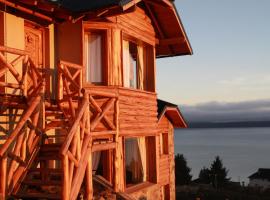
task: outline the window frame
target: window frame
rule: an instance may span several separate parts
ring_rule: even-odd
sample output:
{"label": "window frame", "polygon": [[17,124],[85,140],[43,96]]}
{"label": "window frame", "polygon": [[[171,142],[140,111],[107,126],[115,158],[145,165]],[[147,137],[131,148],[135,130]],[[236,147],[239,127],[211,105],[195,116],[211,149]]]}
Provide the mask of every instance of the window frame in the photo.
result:
{"label": "window frame", "polygon": [[[83,63],[84,67],[83,72],[83,84],[87,86],[104,86],[108,85],[108,60],[109,54],[108,56],[109,51],[108,46],[109,30],[106,28],[89,28],[87,25],[85,28],[84,26],[83,37],[82,45],[83,47]],[[101,68],[102,74],[102,81],[100,82],[91,82],[87,81],[87,72],[88,68],[87,63],[87,59],[88,59],[86,54],[87,52],[86,48],[86,44],[87,46],[85,38],[86,36],[91,34],[92,31],[92,33],[101,34],[102,38],[102,58],[102,70]]]}
{"label": "window frame", "polygon": [[[160,136],[160,151],[161,155],[169,155],[169,133],[167,132],[162,132]],[[165,137],[165,141],[164,139]]]}
{"label": "window frame", "polygon": [[[123,167],[124,183],[124,187],[125,191],[127,191],[135,189],[138,187],[142,186],[142,188],[146,187],[150,184],[156,184],[157,182],[157,174],[156,176],[157,165],[156,161],[157,157],[156,150],[157,152],[157,148],[155,145],[155,155],[150,154],[149,148],[154,149],[150,147],[150,139],[153,139],[153,137],[155,138],[155,141],[151,140],[152,144],[155,144],[157,139],[157,137],[155,136],[128,136],[130,137],[123,137],[123,161]],[[139,137],[144,137],[145,139],[145,143],[146,153],[145,158],[146,156],[146,171],[144,172],[146,177],[146,180],[140,183],[134,184],[127,187],[126,180],[126,156],[125,145],[126,145],[125,141],[126,139],[137,138],[141,138]],[[150,163],[149,158],[155,156],[154,161],[155,159],[155,163]],[[152,165],[155,165],[155,169],[153,171]],[[153,173],[151,176],[150,173]]]}
{"label": "window frame", "polygon": [[[125,80],[124,68],[124,64],[123,59],[124,61],[123,50],[123,46],[124,42],[123,41],[127,41],[136,44],[138,47],[138,45],[142,46],[143,50],[144,69],[143,70],[143,90],[141,91],[155,92],[156,78],[156,58],[154,54],[155,54],[155,46],[145,41],[134,37],[125,32],[122,32],[122,78],[123,87],[126,87],[124,84]],[[128,88],[137,90],[141,90],[139,88],[139,82],[138,64],[136,67],[137,72],[136,75],[136,84],[137,84],[136,88],[131,87],[127,87]],[[154,81],[150,85],[154,84],[154,89],[150,89],[149,85],[148,81],[149,81],[147,76],[151,70],[152,69],[154,70],[151,72],[151,76],[152,76],[150,80]],[[152,52],[153,56],[152,54],[153,59],[150,61],[149,58],[147,58],[149,53],[150,52]],[[149,63],[151,62],[151,63],[152,66],[150,68]],[[138,61],[135,62],[138,63]]]}

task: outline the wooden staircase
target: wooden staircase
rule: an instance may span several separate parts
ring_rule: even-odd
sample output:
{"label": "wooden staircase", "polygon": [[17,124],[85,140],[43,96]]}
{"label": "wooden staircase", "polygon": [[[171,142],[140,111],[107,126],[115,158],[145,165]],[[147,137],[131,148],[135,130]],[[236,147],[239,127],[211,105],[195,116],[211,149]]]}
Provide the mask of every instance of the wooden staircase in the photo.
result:
{"label": "wooden staircase", "polygon": [[61,145],[57,144],[42,144],[39,153],[36,158],[31,168],[29,169],[25,179],[22,182],[20,190],[16,194],[12,195],[17,198],[24,199],[61,199],[62,174],[62,168],[61,166],[59,152]]}
{"label": "wooden staircase", "polygon": [[[52,199],[77,200],[79,193],[84,193],[84,199],[93,199],[92,166],[92,151],[100,151],[108,149],[116,149],[118,134],[118,97],[115,91],[92,91],[82,90],[82,75],[83,67],[62,61],[59,66],[59,84],[58,99],[53,101],[45,99],[45,80],[26,52],[10,48],[0,46],[0,65],[0,78],[0,122],[8,128],[3,128],[0,123],[0,130],[6,134],[0,138],[0,199],[14,198],[23,199]],[[13,76],[17,83],[7,83],[3,81],[6,76]],[[4,53],[14,55],[15,59],[10,61],[5,58]],[[17,70],[15,65],[19,64],[25,70]],[[114,185],[118,177],[114,176]],[[7,117],[6,121],[2,121],[3,117]],[[22,71],[21,75],[18,71]]]}

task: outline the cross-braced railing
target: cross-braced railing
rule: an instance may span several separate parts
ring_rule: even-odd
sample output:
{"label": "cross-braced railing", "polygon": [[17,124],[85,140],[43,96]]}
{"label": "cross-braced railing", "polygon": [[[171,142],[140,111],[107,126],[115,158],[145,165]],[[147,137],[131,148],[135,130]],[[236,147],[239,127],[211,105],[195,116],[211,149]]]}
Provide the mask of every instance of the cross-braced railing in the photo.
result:
{"label": "cross-braced railing", "polygon": [[29,99],[28,103],[28,107],[23,113],[18,123],[3,145],[0,148],[0,195],[0,199],[5,199],[6,195],[9,195],[13,192],[18,190],[21,181],[34,159],[39,149],[42,136],[43,123],[44,103],[43,99],[44,95],[45,85],[41,83],[35,90],[35,91]]}
{"label": "cross-braced railing", "polygon": [[[72,200],[76,199],[81,187],[84,177],[86,177],[86,186],[85,184],[86,197],[92,197],[92,163],[91,159],[92,143],[93,138],[99,134],[103,135],[112,134],[112,132],[116,130],[117,126],[116,120],[118,115],[117,108],[118,99],[116,94],[96,91],[85,91],[82,101],[79,103],[79,107],[76,111],[76,115],[68,134],[62,146],[60,153],[62,157],[63,175],[64,179],[62,189],[63,199],[68,199]],[[104,131],[98,130],[98,126],[102,123],[109,127],[109,131]],[[107,115],[110,110],[115,111],[112,119]],[[101,99],[103,103],[100,104]]]}
{"label": "cross-braced railing", "polygon": [[42,80],[42,75],[39,70],[35,65],[31,58],[29,57],[29,53],[23,50],[16,49],[3,46],[0,46],[0,92],[7,94],[11,94],[29,96],[36,93],[37,88],[41,84]]}
{"label": "cross-braced railing", "polygon": [[75,112],[77,105],[78,100],[82,95],[81,91],[82,87],[82,75],[83,67],[80,65],[75,64],[64,61],[60,61],[58,67],[58,101],[60,106],[64,112],[66,116],[71,116],[74,120],[75,116]]}

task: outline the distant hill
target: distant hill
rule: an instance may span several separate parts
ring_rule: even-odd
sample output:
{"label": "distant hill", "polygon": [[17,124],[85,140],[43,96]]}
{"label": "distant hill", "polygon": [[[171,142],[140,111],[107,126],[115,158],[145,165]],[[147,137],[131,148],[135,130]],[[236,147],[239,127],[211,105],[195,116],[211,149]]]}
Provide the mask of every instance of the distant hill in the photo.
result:
{"label": "distant hill", "polygon": [[191,128],[217,128],[240,127],[270,127],[270,99],[265,100],[261,100],[241,102],[233,103],[229,103],[211,102],[200,104],[193,106],[185,105],[179,106],[180,109],[185,119]]}
{"label": "distant hill", "polygon": [[270,121],[246,121],[242,122],[189,122],[188,125],[189,128],[237,128],[260,127],[270,127]]}

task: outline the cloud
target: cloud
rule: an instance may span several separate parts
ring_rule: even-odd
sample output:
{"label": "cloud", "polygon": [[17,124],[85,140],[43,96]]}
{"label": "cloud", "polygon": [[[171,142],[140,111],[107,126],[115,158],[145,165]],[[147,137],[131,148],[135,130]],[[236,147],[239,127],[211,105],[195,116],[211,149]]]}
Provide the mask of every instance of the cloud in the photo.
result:
{"label": "cloud", "polygon": [[270,120],[270,99],[263,100],[250,101],[226,103],[218,102],[211,102],[200,104],[193,106],[188,106],[186,105],[180,106],[180,109],[187,120],[188,121],[216,121],[214,122],[221,121],[253,121]]}
{"label": "cloud", "polygon": [[218,82],[218,84],[226,86],[231,86],[236,87],[234,86],[240,87],[238,86],[252,87],[270,85],[270,74],[256,74],[258,75],[254,75],[246,77],[235,77],[231,79],[222,80]]}

